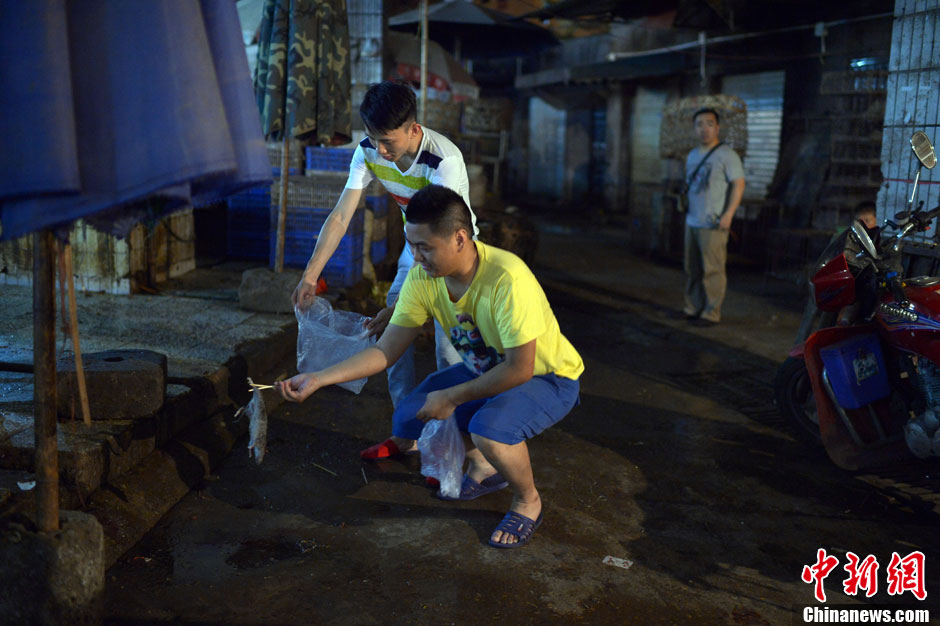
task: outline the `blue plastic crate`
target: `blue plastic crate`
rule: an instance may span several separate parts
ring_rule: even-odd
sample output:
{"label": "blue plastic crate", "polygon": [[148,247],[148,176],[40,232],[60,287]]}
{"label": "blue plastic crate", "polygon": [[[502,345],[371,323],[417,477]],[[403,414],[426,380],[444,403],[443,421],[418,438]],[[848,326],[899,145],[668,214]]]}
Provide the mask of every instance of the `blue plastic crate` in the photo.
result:
{"label": "blue plastic crate", "polygon": [[375,241],[371,242],[370,253],[370,258],[373,263],[379,263],[385,259],[387,252],[387,241],[383,239],[384,240]]}
{"label": "blue plastic crate", "polygon": [[260,196],[264,197],[270,200],[270,191],[271,185],[267,184],[254,187],[252,187],[237,195]]}
{"label": "blue plastic crate", "polygon": [[[359,281],[362,277],[363,253],[363,233],[346,233],[322,273],[330,287],[348,287]],[[289,267],[305,268],[316,244],[316,237],[309,237],[293,233],[285,236],[284,257],[284,266]],[[269,259],[269,264],[273,268],[275,264],[276,244],[276,233],[272,233],[270,238]]]}
{"label": "blue plastic crate", "polygon": [[373,212],[375,218],[383,218],[387,215],[388,209],[389,196],[385,195],[380,196],[366,196],[365,201],[366,206]]}
{"label": "blue plastic crate", "polygon": [[269,258],[269,238],[267,232],[259,236],[257,233],[234,232],[229,232],[227,238],[226,256],[235,259],[255,260],[263,261]]}
{"label": "blue plastic crate", "polygon": [[226,214],[226,253],[228,257],[255,260],[263,260],[268,258],[268,244],[270,228],[269,204],[258,201],[259,196],[252,197],[247,195],[239,194],[229,198]]}
{"label": "blue plastic crate", "polygon": [[[291,167],[287,169],[289,175],[302,175],[303,171],[298,167]],[[272,174],[275,176],[280,176],[281,170],[279,166],[272,166]]]}
{"label": "blue plastic crate", "polygon": [[327,148],[312,146],[308,146],[305,153],[306,157],[306,170],[313,170],[342,171],[349,169],[351,160],[354,153],[354,149],[341,148]]}
{"label": "blue plastic crate", "polygon": [[252,204],[259,204],[270,203],[270,185],[267,184],[245,189],[228,197],[228,202],[238,202]]}
{"label": "blue plastic crate", "polygon": [[230,232],[236,232],[259,233],[266,237],[270,228],[269,207],[251,207],[229,206],[226,213],[226,217],[227,227]]}
{"label": "blue plastic crate", "polygon": [[[332,208],[308,208],[287,206],[286,211],[285,232],[286,236],[294,235],[315,238],[319,233]],[[364,229],[364,212],[356,211],[347,229],[347,234],[361,234]],[[276,231],[278,207],[271,205],[270,210],[270,216],[269,221],[271,230]]]}

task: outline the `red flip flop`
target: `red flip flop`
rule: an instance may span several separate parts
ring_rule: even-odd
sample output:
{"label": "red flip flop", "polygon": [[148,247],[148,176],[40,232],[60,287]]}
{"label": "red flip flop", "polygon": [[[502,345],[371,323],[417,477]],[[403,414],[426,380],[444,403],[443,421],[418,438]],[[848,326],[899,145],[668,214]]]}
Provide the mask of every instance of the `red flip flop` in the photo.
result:
{"label": "red flip flop", "polygon": [[360,452],[361,459],[366,460],[374,460],[393,457],[403,454],[391,438],[365,449]]}

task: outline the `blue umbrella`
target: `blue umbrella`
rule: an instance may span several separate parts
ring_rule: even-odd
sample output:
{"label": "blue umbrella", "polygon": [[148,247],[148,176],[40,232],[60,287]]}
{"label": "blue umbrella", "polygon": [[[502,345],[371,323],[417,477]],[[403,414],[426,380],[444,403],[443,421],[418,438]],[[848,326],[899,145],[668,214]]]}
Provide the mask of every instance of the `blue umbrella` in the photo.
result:
{"label": "blue umbrella", "polygon": [[5,61],[0,83],[0,238],[7,239],[34,232],[34,406],[36,439],[37,521],[41,531],[58,528],[58,486],[55,397],[53,228],[66,233],[70,224],[79,217],[110,233],[124,236],[139,219],[212,201],[239,188],[269,181],[271,172],[254,100],[235,5],[231,0],[149,0],[143,3],[94,0],[34,0],[0,2],[0,57]]}
{"label": "blue umbrella", "polygon": [[271,177],[234,4],[226,0],[149,0],[145,2],[33,0],[0,3],[0,58],[5,59],[0,78],[0,109],[0,222],[4,239],[86,218],[108,232],[124,236],[137,220],[156,211],[167,212],[205,203],[243,187],[268,181]]}

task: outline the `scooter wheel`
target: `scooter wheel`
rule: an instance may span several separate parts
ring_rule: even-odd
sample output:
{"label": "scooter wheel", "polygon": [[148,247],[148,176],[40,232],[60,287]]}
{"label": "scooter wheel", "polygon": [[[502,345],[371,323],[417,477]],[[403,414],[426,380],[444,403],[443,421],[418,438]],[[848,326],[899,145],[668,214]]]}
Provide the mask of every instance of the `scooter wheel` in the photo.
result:
{"label": "scooter wheel", "polygon": [[822,448],[817,409],[812,387],[804,360],[800,358],[790,357],[778,368],[774,383],[775,398],[778,409],[785,420],[798,438],[814,448]]}

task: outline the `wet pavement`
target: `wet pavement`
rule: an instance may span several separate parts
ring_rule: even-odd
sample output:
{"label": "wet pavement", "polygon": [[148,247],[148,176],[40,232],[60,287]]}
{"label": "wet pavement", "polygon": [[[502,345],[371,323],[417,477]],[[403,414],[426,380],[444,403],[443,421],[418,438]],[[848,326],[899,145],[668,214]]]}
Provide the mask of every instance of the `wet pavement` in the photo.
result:
{"label": "wet pavement", "polygon": [[[924,552],[929,567],[938,551],[937,514],[928,500],[906,499],[834,467],[824,455],[793,439],[773,410],[771,382],[776,365],[785,356],[799,321],[799,292],[791,286],[765,282],[753,273],[734,274],[722,325],[707,329],[691,328],[673,314],[681,300],[682,275],[677,267],[650,263],[624,253],[622,233],[543,229],[536,269],[563,330],[585,359],[581,403],[566,419],[531,442],[530,453],[546,519],[529,545],[516,550],[495,550],[486,540],[509,506],[511,495],[504,491],[469,502],[442,502],[423,483],[417,458],[362,464],[357,451],[387,435],[391,413],[383,375],[372,377],[359,397],[337,388],[326,388],[302,405],[283,405],[271,415],[268,452],[259,466],[248,460],[245,441],[107,573],[107,624],[720,624],[753,625],[794,623],[803,607],[816,605],[812,586],[799,580],[803,566],[813,564],[821,547],[841,563],[826,580],[827,606],[863,602],[841,592],[847,552],[878,558],[878,595],[867,601],[930,609],[939,618],[940,578],[926,576],[927,601],[888,596],[885,574],[892,553]],[[426,344],[418,353],[422,371],[428,373],[433,355]],[[936,464],[917,466],[913,471],[927,474]]]}

